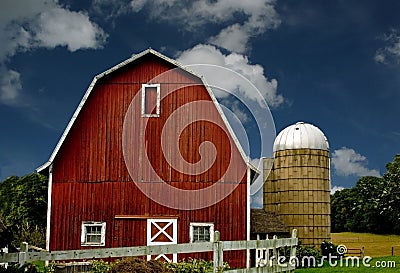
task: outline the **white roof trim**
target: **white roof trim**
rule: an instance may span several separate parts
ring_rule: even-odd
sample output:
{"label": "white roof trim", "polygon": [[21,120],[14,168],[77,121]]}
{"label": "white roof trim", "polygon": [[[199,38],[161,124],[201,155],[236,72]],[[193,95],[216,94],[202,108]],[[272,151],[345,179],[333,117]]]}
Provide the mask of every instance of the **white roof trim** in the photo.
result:
{"label": "white roof trim", "polygon": [[230,134],[240,153],[243,159],[246,163],[248,166],[250,163],[249,159],[246,155],[235,134],[226,117],[224,113],[213,92],[207,83],[203,76],[200,77],[209,94],[216,108],[220,115]]}
{"label": "white roof trim", "polygon": [[48,161],[41,166],[36,169],[37,172],[41,172],[51,165],[58,153],[61,147],[79,114],[85,103],[92,91],[97,81],[103,77],[119,69],[140,58],[149,53],[150,53],[168,62],[193,75],[201,79],[201,80],[209,94],[224,123],[227,128],[243,159],[247,165],[256,170],[257,170],[254,166],[250,164],[249,158],[247,157],[234,132],[220,106],[213,92],[209,86],[206,82],[203,76],[197,74],[176,61],[167,57],[164,55],[150,48],[140,53],[135,55],[130,58],[97,75],[95,76],[74,113],[67,126],[60,138],[51,155]]}

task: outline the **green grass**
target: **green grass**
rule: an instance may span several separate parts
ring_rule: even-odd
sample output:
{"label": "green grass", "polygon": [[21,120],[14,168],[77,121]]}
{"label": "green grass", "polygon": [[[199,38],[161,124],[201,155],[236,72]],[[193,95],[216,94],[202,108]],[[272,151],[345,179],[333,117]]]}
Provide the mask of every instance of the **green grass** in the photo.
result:
{"label": "green grass", "polygon": [[[330,266],[328,263],[325,263],[323,267],[311,268],[296,269],[295,272],[298,273],[314,273],[319,272],[323,273],[327,272],[331,273],[335,272],[356,273],[371,272],[375,272],[390,273],[399,272],[400,266],[400,256],[392,256],[388,257],[374,258],[368,263],[370,267],[365,267],[360,259],[360,267],[351,267],[351,261],[348,267],[345,266],[345,260],[343,260],[343,266],[338,265],[335,267]],[[391,269],[387,266],[384,268],[381,266],[385,263],[388,264],[388,262],[392,263]]]}

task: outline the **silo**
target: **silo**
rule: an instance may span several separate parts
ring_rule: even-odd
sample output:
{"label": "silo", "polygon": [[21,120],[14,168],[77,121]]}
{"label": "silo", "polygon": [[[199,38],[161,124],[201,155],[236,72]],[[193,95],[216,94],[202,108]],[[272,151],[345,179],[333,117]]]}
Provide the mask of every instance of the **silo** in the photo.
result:
{"label": "silo", "polygon": [[299,122],[286,128],[279,133],[274,142],[274,160],[271,168],[271,159],[264,159],[264,210],[279,214],[281,219],[291,230],[295,228],[298,230],[298,236],[303,245],[312,245],[319,246],[323,240],[330,240],[330,170],[329,147],[327,139],[321,130],[315,126],[304,122]]}

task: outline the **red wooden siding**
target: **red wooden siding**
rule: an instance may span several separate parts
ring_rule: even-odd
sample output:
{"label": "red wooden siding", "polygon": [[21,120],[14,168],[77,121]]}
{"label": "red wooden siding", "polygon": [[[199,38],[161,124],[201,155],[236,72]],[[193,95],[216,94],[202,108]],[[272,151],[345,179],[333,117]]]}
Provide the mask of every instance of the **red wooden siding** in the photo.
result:
{"label": "red wooden siding", "polygon": [[[160,108],[160,118],[142,118],[140,100],[133,106],[132,115],[128,116],[127,121],[131,126],[126,136],[138,139],[141,131],[144,135],[143,140],[129,144],[130,153],[134,179],[152,178],[150,171],[142,162],[141,156],[147,155],[158,176],[173,187],[186,190],[201,189],[211,186],[223,177],[227,183],[236,182],[240,183],[227,198],[211,206],[195,210],[181,210],[168,208],[153,201],[140,191],[130,176],[125,163],[123,151],[123,130],[125,116],[133,99],[141,89],[142,85],[158,75],[176,67],[151,54],[149,54],[99,80],[85,104],[62,146],[53,164],[53,179],[50,250],[60,250],[86,248],[80,246],[81,227],[82,221],[106,221],[106,247],[146,245],[146,217],[167,216],[178,217],[178,243],[189,243],[189,227],[191,222],[211,222],[215,224],[215,230],[221,231],[221,240],[246,240],[246,211],[247,201],[246,166],[236,147],[230,143],[230,138],[217,110],[210,102],[206,109],[199,109],[217,121],[218,126],[208,121],[197,121],[184,129],[178,140],[169,135],[172,141],[177,141],[179,151],[170,149],[163,152],[160,141],[163,127],[172,113],[179,107],[192,102],[204,101],[212,102],[208,92],[198,79],[181,70],[177,70],[163,78],[164,82],[153,82],[160,84],[162,98]],[[205,140],[213,143],[217,152],[217,158],[210,169],[197,175],[185,174],[171,167],[165,156],[173,157],[178,151],[186,161],[193,163],[200,161],[199,147]],[[235,266],[245,266],[245,252],[230,252],[223,255]],[[145,219],[116,219],[116,215],[142,215]],[[179,123],[191,118],[191,111],[189,107],[188,114],[175,122]],[[214,151],[205,150],[204,157],[210,156]],[[178,91],[170,93],[164,93],[170,88]],[[210,254],[197,257],[211,258]],[[234,167],[227,172],[229,163]],[[179,255],[180,259],[189,255]],[[165,192],[159,192],[161,198]]]}

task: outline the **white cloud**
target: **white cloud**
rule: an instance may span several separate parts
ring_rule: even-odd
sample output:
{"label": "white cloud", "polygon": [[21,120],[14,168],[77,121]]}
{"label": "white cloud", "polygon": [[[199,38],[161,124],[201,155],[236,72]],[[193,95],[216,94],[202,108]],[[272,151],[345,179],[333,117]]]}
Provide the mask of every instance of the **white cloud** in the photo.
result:
{"label": "white cloud", "polygon": [[83,11],[76,12],[62,6],[56,1],[42,0],[2,0],[0,12],[0,39],[2,43],[0,50],[0,64],[5,72],[0,74],[1,90],[0,103],[9,103],[11,100],[16,102],[22,88],[22,84],[20,74],[16,71],[5,67],[5,62],[17,53],[35,49],[40,47],[53,48],[59,46],[66,46],[68,50],[73,51],[80,49],[95,48],[101,47],[104,43],[107,36],[101,28],[91,21],[88,15]]}
{"label": "white cloud", "polygon": [[8,70],[3,67],[0,67],[0,71],[1,75],[0,80],[0,102],[2,102],[6,104],[13,104],[17,98],[19,93],[22,88],[22,85],[20,77],[20,73],[14,70]]}
{"label": "white cloud", "polygon": [[281,22],[278,14],[275,9],[276,0],[259,0],[245,1],[241,0],[191,1],[165,0],[154,0],[150,1],[142,0],[133,0],[130,5],[133,12],[138,12],[142,10],[147,6],[151,18],[175,24],[179,24],[188,31],[197,32],[201,31],[201,27],[208,25],[217,25],[223,27],[221,31],[216,35],[210,38],[208,42],[227,49],[234,52],[243,53],[249,49],[249,39],[263,33],[269,29],[273,29],[279,26]]}
{"label": "white cloud", "polygon": [[348,176],[353,175],[361,177],[362,176],[381,176],[379,170],[370,169],[365,166],[368,162],[366,157],[358,153],[354,150],[346,147],[343,147],[334,151],[332,155],[332,164],[337,174],[343,176]]}
{"label": "white cloud", "polygon": [[[138,12],[143,8],[146,3],[147,0],[132,0],[130,4],[132,9],[134,12]],[[109,0],[105,0],[107,1]]]}
{"label": "white cloud", "polygon": [[385,64],[394,63],[399,63],[400,61],[400,34],[398,30],[392,29],[389,34],[385,34],[382,39],[385,43],[386,45],[376,51],[374,58],[376,62]]}
{"label": "white cloud", "polygon": [[[210,64],[224,67],[232,70],[248,79],[261,93],[262,97],[266,100],[269,106],[274,107],[281,105],[284,101],[283,96],[277,93],[277,88],[278,84],[276,79],[268,80],[264,74],[264,70],[262,66],[257,64],[251,64],[246,56],[240,54],[234,53],[226,55],[214,46],[201,44],[184,51],[179,54],[177,61],[185,65],[194,64]],[[208,82],[216,83],[228,90],[236,92],[240,92],[246,97],[253,100],[259,100],[261,97],[254,93],[254,88],[250,88],[246,82],[237,80],[237,78],[230,78],[230,75],[226,75],[220,70],[215,70],[215,73],[210,73],[204,74],[205,71],[198,71],[200,74],[205,76]],[[223,97],[227,93],[215,92],[218,97]]]}
{"label": "white cloud", "polygon": [[343,187],[341,186],[335,186],[331,188],[330,194],[333,195],[336,191],[340,191],[346,188]]}
{"label": "white cloud", "polygon": [[83,12],[71,11],[63,7],[54,1],[38,0],[27,1],[21,0],[5,0],[0,11],[0,36],[2,38],[2,46],[0,50],[0,61],[4,61],[5,58],[13,56],[18,50],[28,50],[43,46],[52,48],[58,46],[66,46],[70,51],[74,51],[78,49],[95,48],[101,47],[105,41],[106,35],[102,29],[90,20],[89,16]]}
{"label": "white cloud", "polygon": [[238,24],[234,24],[224,29],[216,36],[210,38],[209,41],[212,44],[228,49],[233,52],[244,53],[248,47],[248,41],[250,36],[250,32],[246,31],[242,26]]}
{"label": "white cloud", "polygon": [[76,12],[61,8],[53,8],[53,9],[42,12],[39,16],[36,23],[37,25],[34,32],[34,39],[37,45],[49,48],[53,48],[59,46],[66,46],[69,51],[73,51],[90,48],[94,49],[101,48],[104,43],[107,36],[99,26],[91,22],[87,14],[83,12]]}
{"label": "white cloud", "polygon": [[250,121],[250,118],[240,107],[239,101],[234,101],[231,105],[231,110],[240,121],[243,125],[244,124]]}

